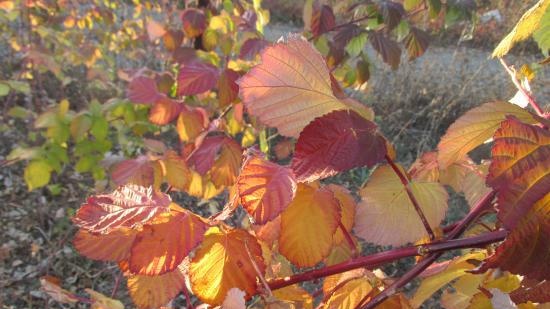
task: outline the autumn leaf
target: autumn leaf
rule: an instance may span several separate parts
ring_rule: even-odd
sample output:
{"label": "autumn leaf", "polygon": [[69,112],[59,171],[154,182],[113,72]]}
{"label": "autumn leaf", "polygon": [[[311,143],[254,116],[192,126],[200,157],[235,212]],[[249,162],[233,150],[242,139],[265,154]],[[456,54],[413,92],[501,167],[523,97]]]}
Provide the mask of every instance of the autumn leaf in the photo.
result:
{"label": "autumn leaf", "polygon": [[203,239],[207,226],[199,217],[188,211],[177,207],[178,210],[172,211],[170,215],[161,222],[144,226],[142,231],[137,234],[131,250],[131,255],[129,261],[129,268],[132,273],[142,275],[155,276],[170,272],[176,269],[181,264],[183,260]]}
{"label": "autumn leaf", "polygon": [[[334,94],[329,70],[321,54],[308,42],[303,38],[296,35],[290,35],[287,40],[265,48],[261,54],[261,64],[254,67],[244,76],[237,81],[240,87],[240,96],[250,114],[257,117],[264,123],[278,129],[280,134],[291,137],[297,137],[302,129],[312,120],[334,110],[345,109],[357,109],[357,107],[338,97]],[[361,114],[361,110],[356,110]]]}
{"label": "autumn leaf", "polygon": [[550,132],[537,126],[525,124],[513,117],[509,117],[506,121],[502,122],[494,137],[495,142],[492,151],[493,159],[489,168],[489,174],[487,178],[487,184],[498,191],[497,197],[498,201],[498,217],[505,227],[511,231],[536,202],[546,195],[550,190]]}
{"label": "autumn leaf", "polygon": [[143,186],[151,186],[155,184],[155,163],[150,160],[148,156],[141,155],[134,159],[125,160],[116,164],[111,173],[112,180],[118,185],[133,184]]}
{"label": "autumn leaf", "polygon": [[73,244],[76,250],[81,254],[91,259],[105,261],[121,261],[127,259],[130,255],[130,250],[133,244],[137,232],[129,229],[118,229],[113,231],[108,234],[93,234],[83,229],[80,229],[73,240]]}
{"label": "autumn leaf", "polygon": [[183,30],[186,36],[190,38],[193,38],[201,35],[207,26],[206,22],[206,18],[202,10],[197,9],[193,8],[186,8],[182,13],[180,17],[183,25]]}
{"label": "autumn leaf", "polygon": [[[292,285],[284,288],[273,291],[273,295],[276,300],[277,301],[283,304],[292,306],[289,308],[294,308],[313,309],[313,297],[303,288],[298,285]],[[266,307],[269,308],[278,308],[274,305]]]}
{"label": "autumn leaf", "polygon": [[110,194],[92,196],[88,198],[87,202],[80,207],[72,221],[76,225],[90,232],[97,233],[108,233],[119,228],[132,228],[146,224],[157,215],[164,212],[168,212],[171,200],[168,195],[158,192],[154,192],[150,187],[148,188],[135,185],[128,185],[120,187]]}
{"label": "autumn leaf", "polygon": [[226,69],[222,71],[217,82],[219,102],[219,107],[224,107],[230,104],[238,97],[239,87],[236,82],[240,75],[235,71],[230,69]]}
{"label": "autumn leaf", "polygon": [[540,0],[523,15],[512,30],[497,46],[493,52],[492,57],[502,57],[508,53],[516,43],[524,40],[530,37],[533,32],[539,28],[542,17],[550,5],[550,0]]}
{"label": "autumn leaf", "polygon": [[246,210],[257,224],[263,224],[277,217],[291,202],[295,196],[296,188],[296,180],[291,169],[279,165],[265,160],[258,157],[252,157],[246,161],[241,171],[237,181],[237,186],[241,203]]}
{"label": "autumn leaf", "polygon": [[519,221],[503,243],[496,249],[495,253],[486,260],[479,269],[479,272],[483,272],[490,268],[498,268],[533,279],[541,281],[550,279],[550,264],[546,261],[550,260],[550,223],[550,194],[546,189],[546,195],[534,204],[529,212]]}
{"label": "autumn leaf", "polygon": [[[356,235],[368,241],[381,245],[401,245],[418,240],[428,235],[399,178],[389,165],[383,165],[376,169],[360,192],[362,199],[358,205],[355,226]],[[446,191],[441,184],[433,182],[420,182],[412,180],[409,184],[409,188],[417,200],[428,222],[432,228],[438,227],[445,216],[448,196]]]}
{"label": "autumn leaf", "polygon": [[156,83],[154,79],[144,76],[138,76],[133,78],[128,86],[127,92],[127,96],[129,100],[135,103],[148,104],[154,104],[158,100],[164,96],[158,91]]}
{"label": "autumn leaf", "polygon": [[210,170],[209,174],[212,181],[215,186],[218,187],[230,186],[234,184],[237,178],[242,160],[242,153],[243,151],[239,144],[234,140],[226,137],[220,148],[219,154]]}
{"label": "autumn leaf", "polygon": [[[332,192],[339,203],[341,211],[341,222],[343,227],[351,234],[351,231],[354,225],[356,212],[356,203],[354,197],[350,193],[345,187],[333,184],[331,184],[325,187]],[[345,238],[340,226],[336,232],[334,236],[334,243],[337,244],[343,241]]]}
{"label": "autumn leaf", "polygon": [[356,308],[361,302],[373,289],[367,278],[363,277],[349,280],[332,292],[326,303],[326,308],[337,309]]}
{"label": "autumn leaf", "polygon": [[178,76],[178,95],[194,95],[202,93],[212,89],[216,86],[220,72],[215,66],[198,61],[194,61],[185,64],[180,68]]}
{"label": "autumn leaf", "polygon": [[519,304],[531,302],[540,303],[545,303],[550,302],[550,281],[546,280],[547,281],[540,282],[536,280],[531,280],[526,278],[521,282],[521,287],[517,289],[510,293],[510,297],[515,303]]}
{"label": "autumn leaf", "polygon": [[410,27],[409,34],[404,38],[405,46],[406,46],[409,58],[409,61],[417,58],[424,54],[424,53],[428,47],[430,39],[430,36],[424,31],[415,27]]}
{"label": "autumn leaf", "polygon": [[216,136],[212,136],[206,137],[199,147],[195,150],[193,154],[188,160],[189,165],[194,167],[195,170],[202,175],[204,175],[211,169],[220,153],[222,145],[230,139],[222,135],[218,135]]}
{"label": "autumn leaf", "polygon": [[108,297],[101,293],[95,291],[91,289],[85,289],[85,290],[90,296],[92,300],[91,308],[89,309],[124,309],[124,305],[118,300]]}
{"label": "autumn leaf", "polygon": [[152,42],[163,36],[166,32],[165,28],[159,23],[156,21],[152,19],[148,19],[146,22],[146,28],[149,39]]}
{"label": "autumn leaf", "polygon": [[291,165],[299,182],[309,182],[328,177],[355,167],[367,166],[371,167],[383,160],[386,153],[385,139],[377,131],[377,126],[372,122],[365,119],[355,112],[343,110],[335,111],[316,119],[304,128],[297,142]]}
{"label": "autumn leaf", "polygon": [[180,156],[175,152],[170,150],[165,153],[164,157],[161,161],[164,167],[164,172],[165,178],[168,184],[174,188],[181,190],[185,190],[190,182],[192,176],[190,171],[184,158]]}
{"label": "autumn leaf", "polygon": [[44,276],[40,278],[41,291],[43,291],[55,300],[55,301],[66,304],[79,302],[77,296],[70,292],[64,289],[60,285],[60,279],[55,277],[49,276]]}
{"label": "autumn leaf", "polygon": [[332,8],[328,5],[322,5],[320,6],[315,6],[311,21],[311,30],[314,36],[316,37],[324,33],[331,31],[335,27],[336,23],[334,14]]}
{"label": "autumn leaf", "polygon": [[492,137],[494,133],[499,127],[501,122],[505,120],[507,115],[513,115],[523,122],[530,123],[536,122],[532,115],[526,110],[507,102],[498,101],[486,103],[469,111],[459,118],[450,126],[438,145],[438,161],[442,168],[445,168],[454,162],[463,158],[466,154]]}
{"label": "autumn leaf", "polygon": [[254,237],[244,230],[237,229],[225,232],[215,227],[207,231],[205,238],[192,260],[190,267],[190,279],[193,292],[200,300],[211,305],[220,305],[231,288],[237,288],[245,292],[247,299],[256,293],[256,279],[258,275],[252,263],[255,263],[263,275],[265,271],[262,255],[261,248]]}
{"label": "autumn leaf", "polygon": [[394,1],[384,0],[385,1],[380,1],[379,5],[379,9],[383,17],[384,22],[390,31],[397,26],[401,21],[401,20],[405,15],[405,10],[402,4]]}
{"label": "autumn leaf", "polygon": [[340,217],[340,207],[338,201],[332,192],[327,189],[319,188],[315,185],[298,184],[296,195],[294,199],[291,203],[281,215],[281,230],[279,240],[279,252],[294,264],[300,267],[307,267],[314,266],[325,258],[329,253],[334,241],[333,236],[336,231]]}
{"label": "autumn leaf", "polygon": [[257,38],[251,38],[247,40],[246,40],[241,47],[239,55],[239,58],[248,60],[253,59],[258,54],[266,47],[269,45],[269,42],[263,39]]}
{"label": "autumn leaf", "polygon": [[182,263],[174,271],[158,276],[130,275],[127,280],[128,291],[135,305],[136,305],[141,309],[149,309],[158,308],[167,304],[181,292],[185,285],[188,263]]}
{"label": "autumn leaf", "polygon": [[150,110],[149,117],[149,121],[154,124],[161,125],[165,125],[171,122],[177,118],[182,108],[182,104],[176,101],[166,97],[162,97],[156,101]]}
{"label": "autumn leaf", "polygon": [[392,67],[393,70],[397,69],[400,63],[401,53],[401,49],[398,44],[398,43],[387,37],[385,34],[376,31],[369,33],[369,39],[373,47],[378,53],[382,58],[383,61]]}
{"label": "autumn leaf", "polygon": [[177,120],[176,129],[181,141],[187,142],[191,142],[195,140],[208,126],[208,116],[206,112],[203,108],[199,107],[195,108],[185,106],[181,111],[179,115]]}

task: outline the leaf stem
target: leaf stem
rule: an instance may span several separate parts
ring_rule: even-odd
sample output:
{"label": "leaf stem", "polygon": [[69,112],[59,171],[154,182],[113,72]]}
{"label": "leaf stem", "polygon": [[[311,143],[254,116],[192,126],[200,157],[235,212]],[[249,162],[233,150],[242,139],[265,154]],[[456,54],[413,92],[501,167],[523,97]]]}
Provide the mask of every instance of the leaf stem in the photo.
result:
{"label": "leaf stem", "polygon": [[[480,214],[484,212],[486,208],[490,206],[496,192],[493,190],[483,196],[477,204],[472,209],[447,236],[443,242],[436,244],[437,251],[431,253],[419,262],[400,278],[379,294],[374,297],[369,303],[362,307],[362,309],[372,309],[396,293],[401,288],[421,273],[439,258],[445,250],[439,251],[447,243],[455,243],[458,241],[452,241],[454,239],[462,234],[468,226],[478,218]],[[491,235],[495,237],[490,241],[483,244],[486,244],[503,240],[507,236],[506,231],[498,231],[496,232],[492,232],[476,237],[470,238],[470,240],[474,238],[475,246],[480,246],[482,242],[478,239],[482,237],[484,238],[489,236],[486,235]],[[457,243],[464,245],[465,239],[461,239]]]}
{"label": "leaf stem", "polygon": [[386,154],[385,157],[386,160],[399,178],[405,189],[407,194],[426,230],[428,234],[431,241],[435,240],[435,235],[427,220],[427,219],[422,210],[416,198],[411,190],[409,186],[410,183],[407,177],[403,172],[394,162],[389,155]]}
{"label": "leaf stem", "polygon": [[528,99],[529,103],[537,113],[540,117],[545,117],[544,112],[540,106],[536,101],[532,95],[524,88],[518,80],[517,78],[515,69],[507,64],[503,58],[499,58],[500,63],[501,63],[509,75],[513,83],[520,92]]}
{"label": "leaf stem", "polygon": [[341,221],[338,224],[338,229],[339,227],[341,231],[349,246],[351,250],[351,253],[353,257],[357,257],[357,248],[356,244],[353,239],[349,232],[346,228]]}

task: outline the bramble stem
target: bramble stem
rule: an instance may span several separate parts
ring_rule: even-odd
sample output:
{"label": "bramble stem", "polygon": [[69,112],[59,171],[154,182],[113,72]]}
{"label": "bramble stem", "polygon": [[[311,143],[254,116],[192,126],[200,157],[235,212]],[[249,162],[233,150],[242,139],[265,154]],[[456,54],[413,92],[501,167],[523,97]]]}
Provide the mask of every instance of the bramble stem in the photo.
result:
{"label": "bramble stem", "polygon": [[507,64],[503,58],[499,58],[500,61],[503,66],[509,75],[513,83],[520,92],[528,99],[529,103],[537,113],[539,116],[544,117],[544,112],[542,109],[533,97],[521,84],[518,80],[515,73],[515,69],[514,69]]}
{"label": "bramble stem", "polygon": [[409,198],[413,205],[425,228],[428,234],[431,241],[435,240],[435,235],[426,218],[416,198],[411,190],[409,186],[409,181],[406,175],[404,175],[402,171],[394,162],[388,154],[384,157],[399,178],[404,187]]}
{"label": "bramble stem", "polygon": [[349,232],[346,228],[340,220],[338,227],[341,231],[349,246],[350,247],[352,256],[355,257],[357,256],[357,248],[356,244],[353,239]]}
{"label": "bramble stem", "polygon": [[[397,292],[401,288],[421,273],[439,258],[445,250],[441,250],[430,254],[419,262],[404,275],[379,294],[374,297],[370,302],[365,305],[362,309],[371,309],[375,307]],[[452,240],[461,235],[470,224],[475,221],[486,208],[490,206],[496,192],[492,190],[485,195],[446,237],[444,241],[439,243],[437,249],[441,249],[441,245],[454,242]],[[486,244],[503,240],[507,236],[507,231],[499,231],[495,232],[492,232],[476,237],[477,246],[482,245],[478,238],[490,235],[494,237],[493,241],[484,243]],[[459,243],[462,244],[468,239],[461,239]]]}

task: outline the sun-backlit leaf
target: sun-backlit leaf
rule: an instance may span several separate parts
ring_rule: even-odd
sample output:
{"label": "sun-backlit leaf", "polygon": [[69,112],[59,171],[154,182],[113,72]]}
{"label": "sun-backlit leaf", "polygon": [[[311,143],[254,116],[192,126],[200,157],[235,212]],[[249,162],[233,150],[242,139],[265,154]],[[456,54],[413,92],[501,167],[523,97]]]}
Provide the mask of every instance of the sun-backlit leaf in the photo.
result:
{"label": "sun-backlit leaf", "polygon": [[516,43],[524,40],[530,37],[533,32],[538,29],[542,18],[550,4],[550,0],[540,0],[524,14],[512,30],[497,46],[493,52],[492,57],[502,57],[508,53]]}
{"label": "sun-backlit leaf", "polygon": [[108,297],[101,293],[95,291],[91,289],[85,289],[85,291],[89,294],[92,301],[92,303],[90,309],[124,309],[124,306],[121,301]]}
{"label": "sun-backlit leaf", "polygon": [[[401,245],[418,240],[428,235],[425,228],[406,192],[405,188],[396,174],[388,164],[378,167],[370,177],[366,185],[360,192],[362,199],[358,205],[355,226],[355,234],[367,241],[382,245]],[[409,189],[411,190],[431,227],[436,228],[445,217],[448,195],[442,184],[431,182],[420,182],[412,180],[409,184]]]}
{"label": "sun-backlit leaf", "polygon": [[195,170],[202,175],[204,175],[211,169],[214,164],[222,146],[229,138],[221,135],[216,136],[210,136],[204,139],[201,145],[195,151],[188,161],[189,165],[194,167]]}
{"label": "sun-backlit leaf", "polygon": [[219,154],[214,163],[209,173],[211,180],[216,187],[230,186],[234,184],[237,178],[240,169],[242,158],[242,153],[243,151],[239,144],[234,140],[226,137],[220,148]]}
{"label": "sun-backlit leaf", "polygon": [[184,107],[181,111],[176,124],[176,129],[181,141],[188,142],[194,141],[194,139],[202,133],[208,126],[208,116],[206,112],[203,108],[199,107],[195,108],[189,107]]}
{"label": "sun-backlit leaf", "polygon": [[212,89],[216,86],[220,72],[215,66],[203,62],[195,61],[183,65],[179,70],[178,81],[178,95],[193,95],[202,93]]}
{"label": "sun-backlit leaf", "polygon": [[[351,234],[351,231],[354,225],[356,212],[356,204],[355,200],[348,190],[344,187],[335,184],[331,184],[325,187],[332,192],[339,203],[341,211],[341,222],[343,227]],[[345,239],[340,226],[336,232],[334,236],[334,243],[337,244],[341,242]]]}
{"label": "sun-backlit leaf", "polygon": [[311,21],[311,30],[314,36],[318,36],[331,30],[335,27],[336,23],[334,14],[332,8],[328,5],[322,5],[314,7],[313,13]]}
{"label": "sun-backlit leaf", "polygon": [[448,308],[465,309],[469,307],[471,299],[475,294],[480,292],[479,288],[483,283],[485,279],[483,275],[475,275],[467,273],[463,275],[457,280],[452,284],[452,289],[448,289],[443,292],[441,299],[441,303],[444,308]]}
{"label": "sun-backlit leaf", "polygon": [[165,125],[171,122],[177,118],[182,108],[182,104],[181,104],[176,101],[166,97],[162,97],[156,101],[150,110],[149,117],[149,121],[154,124],[161,125]]}
{"label": "sun-backlit leaf", "polygon": [[461,159],[469,152],[486,141],[491,138],[500,125],[501,122],[505,120],[507,115],[513,115],[523,122],[534,123],[535,121],[533,117],[528,111],[510,103],[497,101],[486,103],[469,111],[459,118],[450,126],[438,145],[438,161],[442,168],[445,168],[454,162]]}
{"label": "sun-backlit leaf", "polygon": [[241,203],[246,210],[257,224],[263,224],[277,217],[291,202],[295,196],[296,188],[296,181],[293,173],[291,169],[257,157],[251,157],[245,164],[242,169],[237,181],[237,186]]}
{"label": "sun-backlit leaf", "polygon": [[236,71],[229,69],[225,69],[221,73],[217,83],[219,100],[219,106],[224,107],[232,103],[238,96],[239,88],[236,82],[240,75]]}
{"label": "sun-backlit leaf", "polygon": [[166,33],[166,29],[158,22],[153,19],[150,19],[146,21],[146,28],[148,36],[150,41],[153,42],[164,35]]}
{"label": "sun-backlit leaf", "polygon": [[190,279],[193,292],[200,300],[211,305],[220,305],[231,288],[237,288],[245,292],[247,299],[256,292],[257,287],[256,283],[257,273],[251,260],[251,255],[256,265],[263,274],[265,271],[265,266],[263,261],[261,248],[254,237],[244,230],[237,229],[225,232],[216,228],[212,228],[207,232],[204,240],[192,259],[190,267]]}
{"label": "sun-backlit leaf", "polygon": [[231,288],[228,292],[221,306],[221,309],[246,309],[246,303],[245,298],[246,294],[244,292],[237,288]]}
{"label": "sun-backlit leaf", "polygon": [[163,97],[158,90],[155,80],[151,78],[144,76],[138,76],[133,78],[128,86],[127,92],[127,96],[129,100],[135,103],[148,104],[153,104],[162,97]]}
{"label": "sun-backlit leaf", "polygon": [[430,39],[430,36],[424,31],[415,27],[410,27],[409,33],[404,39],[405,45],[407,49],[409,60],[412,60],[417,58],[424,54],[424,53],[428,47]]}
{"label": "sun-backlit leaf", "polygon": [[165,153],[162,163],[164,164],[165,173],[165,178],[168,184],[173,187],[180,190],[185,190],[190,182],[192,177],[191,172],[188,168],[184,158],[180,156],[175,152],[170,150]]}
{"label": "sun-backlit leaf", "polygon": [[246,40],[241,47],[239,55],[239,58],[248,60],[253,59],[258,54],[266,47],[269,45],[269,42],[263,39],[256,38],[252,38],[247,40]]}
{"label": "sun-backlit leaf", "polygon": [[350,280],[346,282],[342,286],[337,288],[331,295],[326,304],[325,308],[336,309],[356,308],[364,298],[372,291],[372,287],[367,278],[363,277]]}
{"label": "sun-backlit leaf", "polygon": [[135,305],[141,309],[151,309],[158,308],[167,304],[185,287],[185,283],[187,271],[185,262],[174,271],[158,276],[130,275],[127,280],[128,291]]}
{"label": "sun-backlit leaf", "polygon": [[355,167],[367,166],[371,167],[383,160],[386,153],[385,139],[377,131],[377,126],[371,121],[365,119],[355,112],[347,110],[335,111],[316,119],[306,126],[301,133],[296,145],[295,152],[291,165],[298,181],[303,182],[309,182],[328,177]]}
{"label": "sun-backlit leaf", "polygon": [[112,180],[118,185],[133,184],[143,186],[156,186],[156,180],[155,178],[156,170],[155,162],[153,162],[146,156],[138,156],[137,158],[125,160],[116,164],[111,173]]}
{"label": "sun-backlit leaf", "polygon": [[118,229],[113,231],[108,234],[93,234],[81,229],[77,233],[72,243],[79,253],[91,259],[106,261],[119,261],[127,259],[130,254],[130,250],[133,244],[135,238],[136,232],[128,229]]}
{"label": "sun-backlit leaf", "polygon": [[531,209],[516,226],[507,237],[505,241],[497,248],[494,254],[484,261],[479,271],[484,271],[490,268],[494,268],[499,267],[500,269],[541,281],[546,280],[550,280],[550,246],[550,213],[550,194],[547,189],[547,194],[533,205]]}
{"label": "sun-backlit leaf", "polygon": [[308,42],[304,38],[294,35],[290,35],[287,40],[265,48],[261,54],[261,64],[254,67],[238,81],[240,88],[240,96],[250,114],[257,117],[264,123],[278,129],[280,134],[291,137],[297,137],[302,129],[312,120],[334,110],[356,108],[339,99],[334,93],[329,70],[321,54]]}
{"label": "sun-backlit leaf", "polygon": [[[273,291],[273,296],[278,300],[288,304],[293,304],[294,308],[313,309],[313,299],[311,295],[307,291],[301,287],[297,285],[292,285],[284,288]],[[275,308],[277,307],[271,306],[268,308]]]}
{"label": "sun-backlit leaf", "polygon": [[537,126],[525,124],[510,116],[506,121],[502,122],[500,127],[496,132],[494,136],[495,143],[492,149],[492,159],[487,180],[487,184],[498,191],[498,217],[509,230],[513,229],[516,225],[531,208],[535,202],[540,199],[550,191],[550,132]]}
{"label": "sun-backlit leaf", "polygon": [[182,12],[181,17],[184,32],[187,37],[192,38],[196,37],[202,34],[204,30],[205,30],[207,26],[206,22],[206,18],[202,10],[194,8],[187,8]]}
{"label": "sun-backlit leaf", "polygon": [[144,226],[142,231],[137,234],[131,252],[131,256],[129,260],[129,267],[133,274],[155,276],[170,272],[177,268],[182,262],[185,257],[203,240],[207,225],[197,216],[190,212],[180,208],[171,212],[170,216],[163,218],[162,222]]}
{"label": "sun-backlit leaf", "polygon": [[157,215],[164,212],[168,212],[171,200],[168,195],[158,192],[154,192],[150,187],[148,188],[135,185],[126,185],[109,194],[92,196],[88,198],[87,202],[80,207],[73,220],[76,225],[91,232],[98,233],[108,233],[117,228],[132,228],[146,224]]}
{"label": "sun-backlit leaf", "polygon": [[296,195],[294,199],[282,214],[281,221],[281,231],[279,239],[279,249],[280,253],[297,266],[304,267],[314,266],[321,261],[328,255],[333,244],[333,236],[340,220],[340,207],[338,201],[332,192],[327,189],[319,188],[315,185],[298,184]]}

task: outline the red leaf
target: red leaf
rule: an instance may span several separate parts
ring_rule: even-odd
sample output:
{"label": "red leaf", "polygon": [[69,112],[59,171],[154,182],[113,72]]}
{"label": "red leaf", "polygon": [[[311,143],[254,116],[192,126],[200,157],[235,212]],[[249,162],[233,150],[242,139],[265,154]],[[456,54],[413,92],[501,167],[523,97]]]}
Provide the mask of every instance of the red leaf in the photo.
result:
{"label": "red leaf", "polygon": [[424,53],[428,47],[430,39],[430,36],[424,31],[415,27],[410,27],[409,33],[404,39],[407,50],[409,56],[409,60],[412,60],[424,54]]}
{"label": "red leaf", "polygon": [[150,187],[148,188],[135,185],[126,185],[109,194],[89,197],[86,203],[81,206],[73,219],[74,224],[92,233],[108,233],[119,228],[133,228],[141,226],[147,223],[157,215],[168,211],[171,200],[168,195],[158,192],[154,192]]}
{"label": "red leaf", "polygon": [[129,100],[135,103],[148,104],[152,104],[164,96],[159,93],[155,80],[151,78],[143,76],[134,77],[128,86],[127,92],[127,96]]}
{"label": "red leaf", "polygon": [[164,45],[168,51],[174,52],[178,47],[180,47],[183,41],[183,32],[181,31],[168,30],[164,35],[163,38]]}
{"label": "red leaf", "polygon": [[402,4],[388,0],[380,1],[380,6],[379,8],[383,16],[384,22],[387,26],[390,31],[397,26],[400,22],[402,18],[405,14],[404,8]]}
{"label": "red leaf", "polygon": [[550,302],[550,281],[539,282],[538,280],[534,280],[524,279],[522,282],[522,286],[510,293],[511,299],[517,304],[521,304],[529,302],[541,303],[541,304],[545,303]]}
{"label": "red leaf", "polygon": [[264,160],[258,157],[253,157],[248,159],[242,169],[237,181],[237,186],[241,203],[246,210],[254,219],[255,223],[262,224],[272,220],[280,214],[290,203],[293,199],[296,191],[296,181],[292,170],[269,161]]}
{"label": "red leaf", "polygon": [[248,59],[248,60],[252,59],[263,49],[269,45],[269,42],[263,39],[253,38],[246,40],[241,47],[239,55],[239,58],[244,59]]}
{"label": "red leaf", "polygon": [[213,136],[205,138],[202,143],[189,159],[188,162],[190,166],[194,166],[196,171],[200,173],[201,175],[205,175],[211,168],[214,164],[216,158],[220,150],[222,145],[228,138],[224,136],[218,135],[220,136]]}
{"label": "red leaf", "polygon": [[225,69],[221,74],[219,78],[217,86],[219,90],[218,97],[219,95],[219,106],[224,107],[228,105],[234,101],[238,97],[239,88],[235,81],[240,77],[238,73],[230,69]]}
{"label": "red leaf", "polygon": [[318,36],[324,33],[328,32],[333,29],[336,24],[334,14],[332,8],[328,5],[323,5],[320,7],[316,7],[312,17],[311,25],[311,29],[314,36]]}
{"label": "red leaf", "polygon": [[117,164],[114,168],[111,174],[112,180],[118,185],[124,185],[128,183],[132,183],[137,185],[146,186],[150,186],[154,184],[154,169],[148,157],[143,155],[136,158],[123,161]]}
{"label": "red leaf", "polygon": [[178,79],[178,95],[193,95],[205,92],[215,87],[220,73],[216,67],[210,64],[208,64],[201,62],[195,61],[183,65],[179,72]]}
{"label": "red leaf", "polygon": [[93,234],[81,229],[76,235],[73,241],[74,246],[79,253],[91,259],[105,261],[121,261],[127,259],[130,255],[130,251],[136,235],[136,232],[128,229],[119,229],[107,234]]}
{"label": "red leaf", "polygon": [[498,217],[509,230],[513,229],[516,225],[539,199],[545,196],[550,190],[550,132],[537,126],[522,123],[517,118],[509,116],[501,125],[494,135],[494,145],[492,149],[492,155],[493,159],[489,168],[489,174],[487,178],[487,183],[496,190],[498,190]]}
{"label": "red leaf", "polygon": [[184,32],[187,37],[193,38],[201,35],[206,28],[206,18],[204,14],[201,10],[193,8],[185,9],[181,15],[181,17]]}
{"label": "red leaf", "polygon": [[188,211],[182,209],[177,211],[173,211],[168,218],[162,218],[163,222],[145,226],[141,232],[137,235],[131,250],[131,256],[129,260],[129,268],[133,273],[141,275],[157,276],[175,270],[181,264],[183,260],[203,239],[207,226],[199,217]]}
{"label": "red leaf", "polygon": [[181,47],[176,48],[173,53],[172,56],[173,60],[181,65],[187,64],[193,62],[197,60],[196,50],[192,48],[183,46],[179,46]]}
{"label": "red leaf", "polygon": [[166,97],[161,97],[153,106],[150,110],[149,117],[149,121],[154,124],[161,125],[165,125],[171,122],[176,119],[180,112],[182,108],[182,104],[178,103],[178,102]]}
{"label": "red leaf", "polygon": [[398,67],[400,62],[401,50],[397,42],[393,41],[385,35],[381,33],[377,32],[370,32],[369,37],[370,41],[373,47],[381,56],[384,62],[390,65],[394,71]]}
{"label": "red leaf", "polygon": [[302,131],[296,145],[295,153],[291,165],[299,182],[308,182],[334,175],[339,172],[366,165],[370,167],[383,160],[386,153],[385,139],[377,133],[377,126],[372,122],[363,118],[353,111],[342,110],[332,112],[313,121]]}

